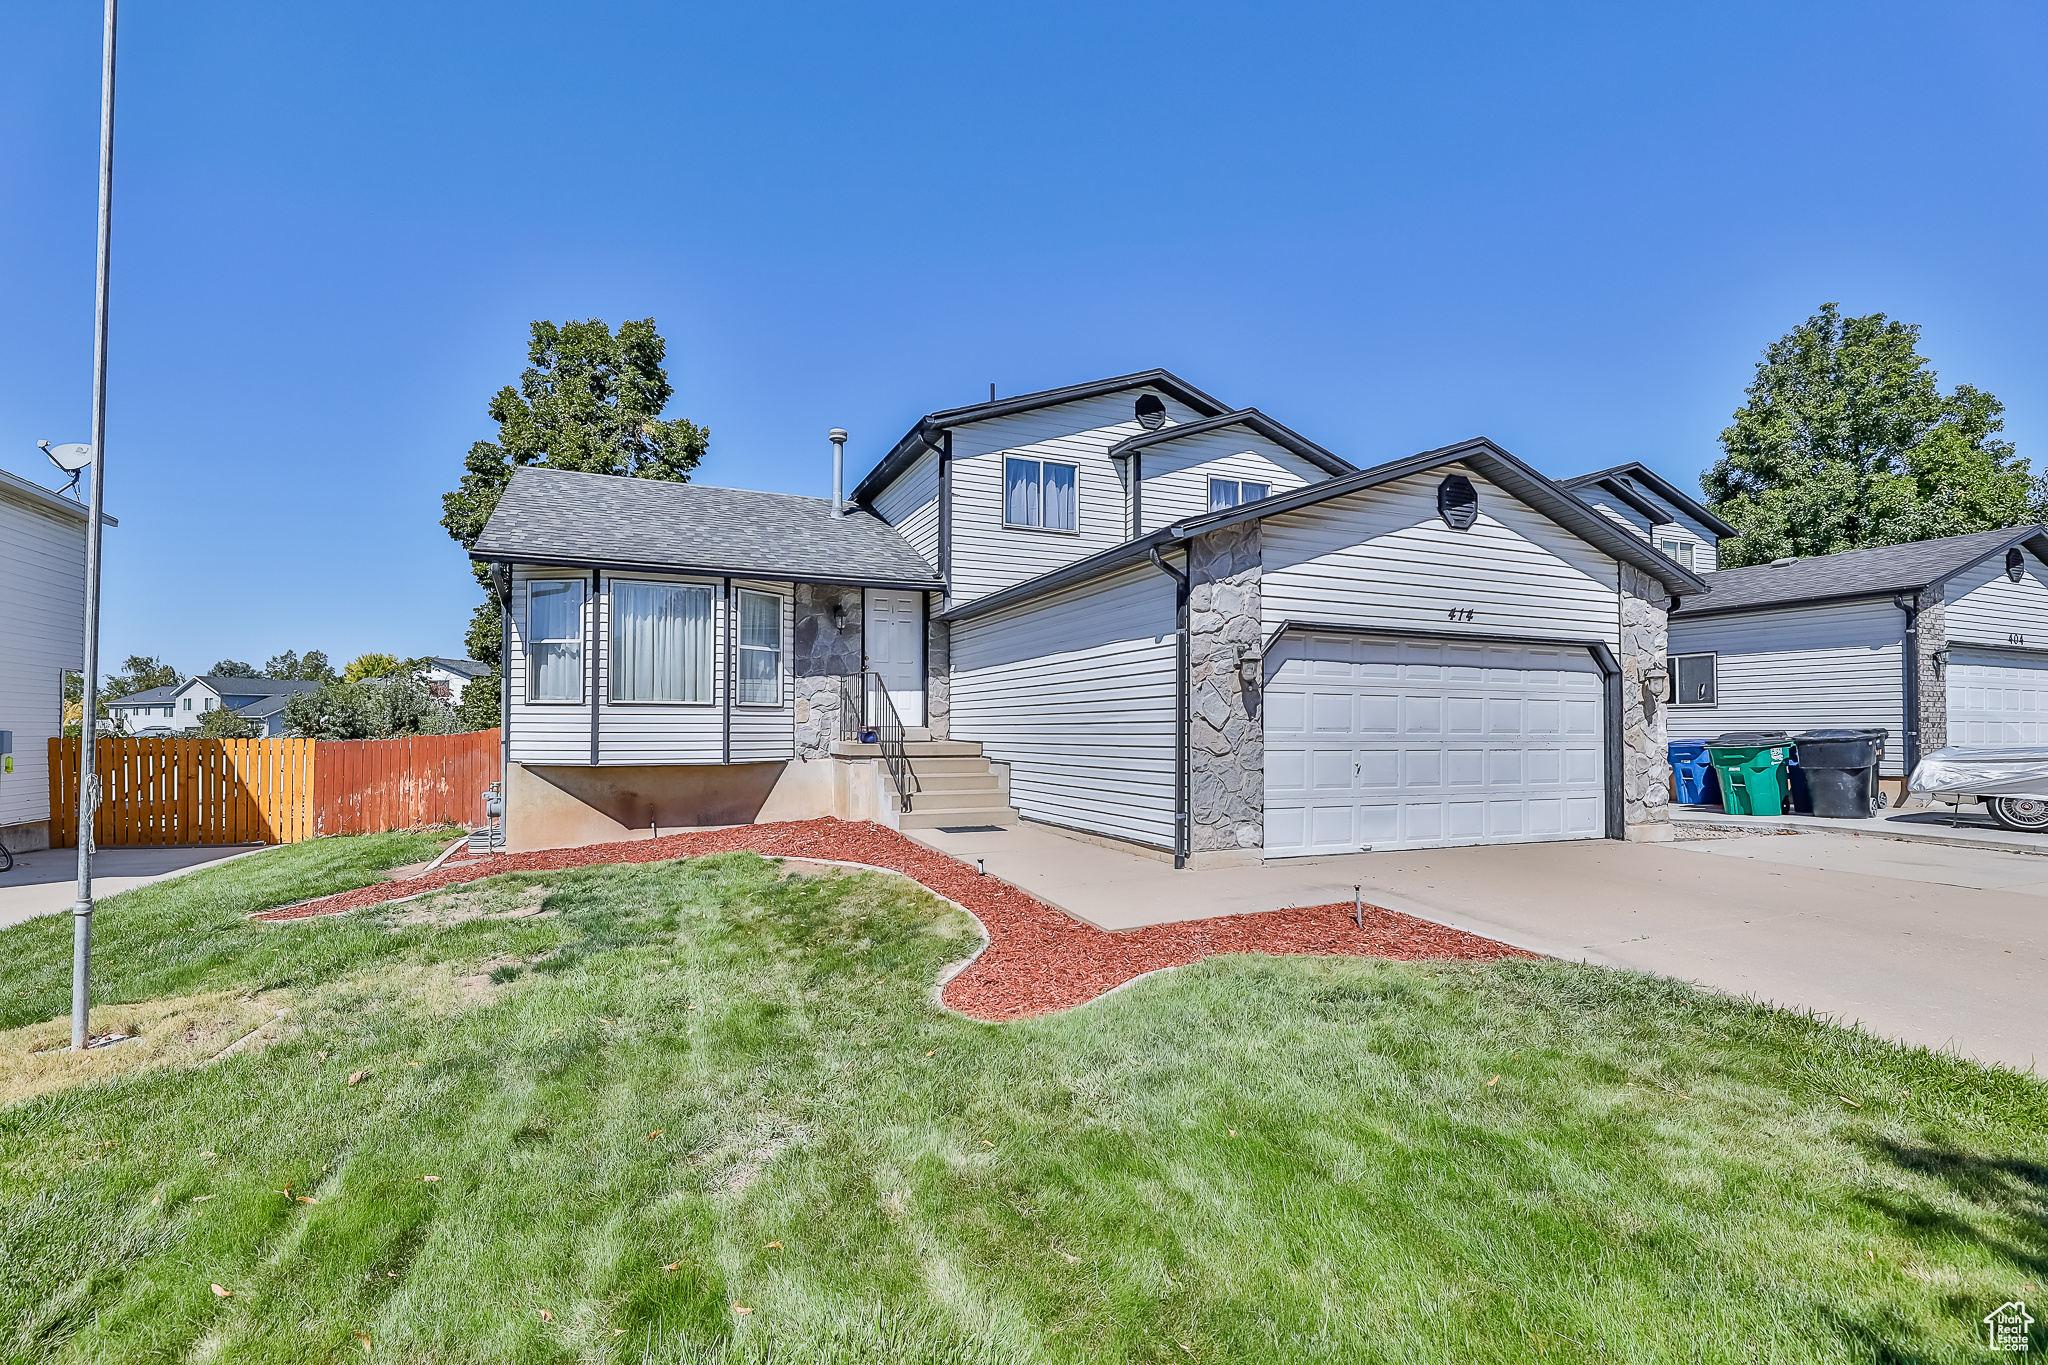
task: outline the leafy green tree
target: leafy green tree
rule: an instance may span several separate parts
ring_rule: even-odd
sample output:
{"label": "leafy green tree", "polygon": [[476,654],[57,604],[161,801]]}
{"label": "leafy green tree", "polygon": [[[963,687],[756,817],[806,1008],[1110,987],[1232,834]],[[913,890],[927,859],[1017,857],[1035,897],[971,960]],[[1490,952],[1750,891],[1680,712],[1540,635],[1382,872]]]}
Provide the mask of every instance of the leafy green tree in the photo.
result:
{"label": "leafy green tree", "polygon": [[2048,504],[2048,480],[2033,479],[2027,462],[2002,438],[2004,407],[1994,396],[1965,384],[1943,394],[1927,359],[1918,352],[1919,328],[1878,314],[1845,318],[1832,302],[1766,349],[1747,400],[1720,437],[1724,455],[1701,480],[1711,506],[1743,533],[1721,545],[1721,567],[1732,568],[1789,556],[1806,557],[2017,525],[2039,518]]}
{"label": "leafy green tree", "polygon": [[[473,443],[458,488],[444,496],[442,525],[465,550],[474,544],[516,468],[530,466],[685,482],[708,449],[708,430],[686,420],[661,418],[674,392],[664,365],[665,343],[652,318],[623,322],[615,333],[601,319],[532,323],[527,366],[517,387],[505,386],[492,398],[487,412],[499,427],[498,440]],[[495,665],[499,660],[499,608],[493,599],[476,607],[464,642],[470,658]],[[480,585],[489,588],[488,571],[481,565],[471,566]]]}
{"label": "leafy green tree", "polygon": [[187,680],[175,667],[152,656],[130,656],[126,657],[119,672],[105,676],[101,692],[102,699],[113,699],[161,687],[174,687]]}
{"label": "leafy green tree", "polygon": [[328,657],[324,652],[315,650],[301,656],[294,651],[287,651],[270,659],[265,665],[263,676],[278,679],[323,682],[331,680],[337,676],[328,661]]}
{"label": "leafy green tree", "polygon": [[383,739],[401,735],[455,733],[459,728],[453,708],[433,696],[420,676],[419,661],[395,662],[394,670],[353,680],[333,679],[313,691],[289,696],[285,706],[285,727],[289,735],[319,739]]}
{"label": "leafy green tree", "polygon": [[495,672],[471,680],[464,689],[455,709],[456,728],[464,733],[494,728],[500,724],[500,678]]}
{"label": "leafy green tree", "polygon": [[[240,739],[260,737],[264,734],[264,726],[225,707],[217,707],[205,713],[197,729],[199,736]],[[247,676],[243,675],[223,675],[228,676]]]}
{"label": "leafy green tree", "polygon": [[400,672],[405,663],[396,656],[386,653],[365,653],[350,661],[344,668],[341,676],[344,682],[353,683],[372,678],[386,677]]}
{"label": "leafy green tree", "polygon": [[297,737],[336,740],[377,738],[380,718],[373,688],[336,680],[327,681],[312,691],[294,694],[287,698],[284,712],[286,734]]}
{"label": "leafy green tree", "polygon": [[253,665],[235,660],[223,660],[218,662],[207,672],[207,676],[242,678],[253,678],[263,676]]}

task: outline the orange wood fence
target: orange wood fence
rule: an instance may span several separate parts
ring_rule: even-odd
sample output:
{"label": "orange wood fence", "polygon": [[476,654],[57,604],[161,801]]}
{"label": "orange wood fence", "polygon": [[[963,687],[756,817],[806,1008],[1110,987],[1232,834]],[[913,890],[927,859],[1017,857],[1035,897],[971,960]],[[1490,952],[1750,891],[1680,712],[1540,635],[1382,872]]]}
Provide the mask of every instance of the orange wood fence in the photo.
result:
{"label": "orange wood fence", "polygon": [[[102,793],[94,820],[95,846],[290,843],[328,834],[371,832],[443,823],[476,824],[483,819],[481,791],[499,778],[499,731],[459,735],[410,737],[380,741],[318,741],[301,739],[103,738],[96,742],[95,765]],[[57,847],[75,846],[80,740],[53,738],[50,742],[51,843]]]}

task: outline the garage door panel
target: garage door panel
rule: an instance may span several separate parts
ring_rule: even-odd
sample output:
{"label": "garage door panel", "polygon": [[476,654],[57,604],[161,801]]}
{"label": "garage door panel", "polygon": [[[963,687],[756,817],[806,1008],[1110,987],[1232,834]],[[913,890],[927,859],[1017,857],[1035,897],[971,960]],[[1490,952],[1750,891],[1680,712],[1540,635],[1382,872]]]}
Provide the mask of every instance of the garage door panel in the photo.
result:
{"label": "garage door panel", "polygon": [[[1584,650],[1289,636],[1276,645],[1267,693],[1267,853],[1274,855],[1601,836],[1605,828],[1602,683]],[[1284,721],[1308,716],[1312,729]]]}
{"label": "garage door panel", "polygon": [[1958,746],[1987,746],[2048,744],[2048,658],[2019,651],[2003,651],[1951,646],[1946,677],[1948,696],[1948,744]]}

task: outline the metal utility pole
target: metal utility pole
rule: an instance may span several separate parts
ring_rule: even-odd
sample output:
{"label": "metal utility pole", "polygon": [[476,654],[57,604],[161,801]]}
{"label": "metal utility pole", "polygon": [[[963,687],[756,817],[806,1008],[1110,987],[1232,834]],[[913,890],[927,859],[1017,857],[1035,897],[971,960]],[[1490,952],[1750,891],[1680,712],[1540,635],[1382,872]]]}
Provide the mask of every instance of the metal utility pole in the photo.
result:
{"label": "metal utility pole", "polygon": [[102,527],[105,461],[105,429],[117,16],[118,0],[106,0],[104,21],[102,115],[99,180],[97,270],[95,317],[91,479],[87,531],[82,705],[77,828],[77,887],[74,914],[72,1048],[83,1051],[88,1044],[90,946],[91,942],[93,824],[100,788],[95,769]]}

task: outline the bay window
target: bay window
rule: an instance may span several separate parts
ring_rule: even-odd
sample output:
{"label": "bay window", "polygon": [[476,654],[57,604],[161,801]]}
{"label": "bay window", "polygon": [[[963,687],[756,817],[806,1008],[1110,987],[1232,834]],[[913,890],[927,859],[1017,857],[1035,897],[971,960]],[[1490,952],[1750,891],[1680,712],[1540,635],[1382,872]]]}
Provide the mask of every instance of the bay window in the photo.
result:
{"label": "bay window", "polygon": [[703,704],[711,702],[714,647],[714,591],[709,585],[610,580],[610,699],[615,702],[642,702]]}
{"label": "bay window", "polygon": [[527,641],[527,692],[529,701],[577,703],[583,701],[583,611],[587,584],[580,579],[531,580],[528,584]]}

